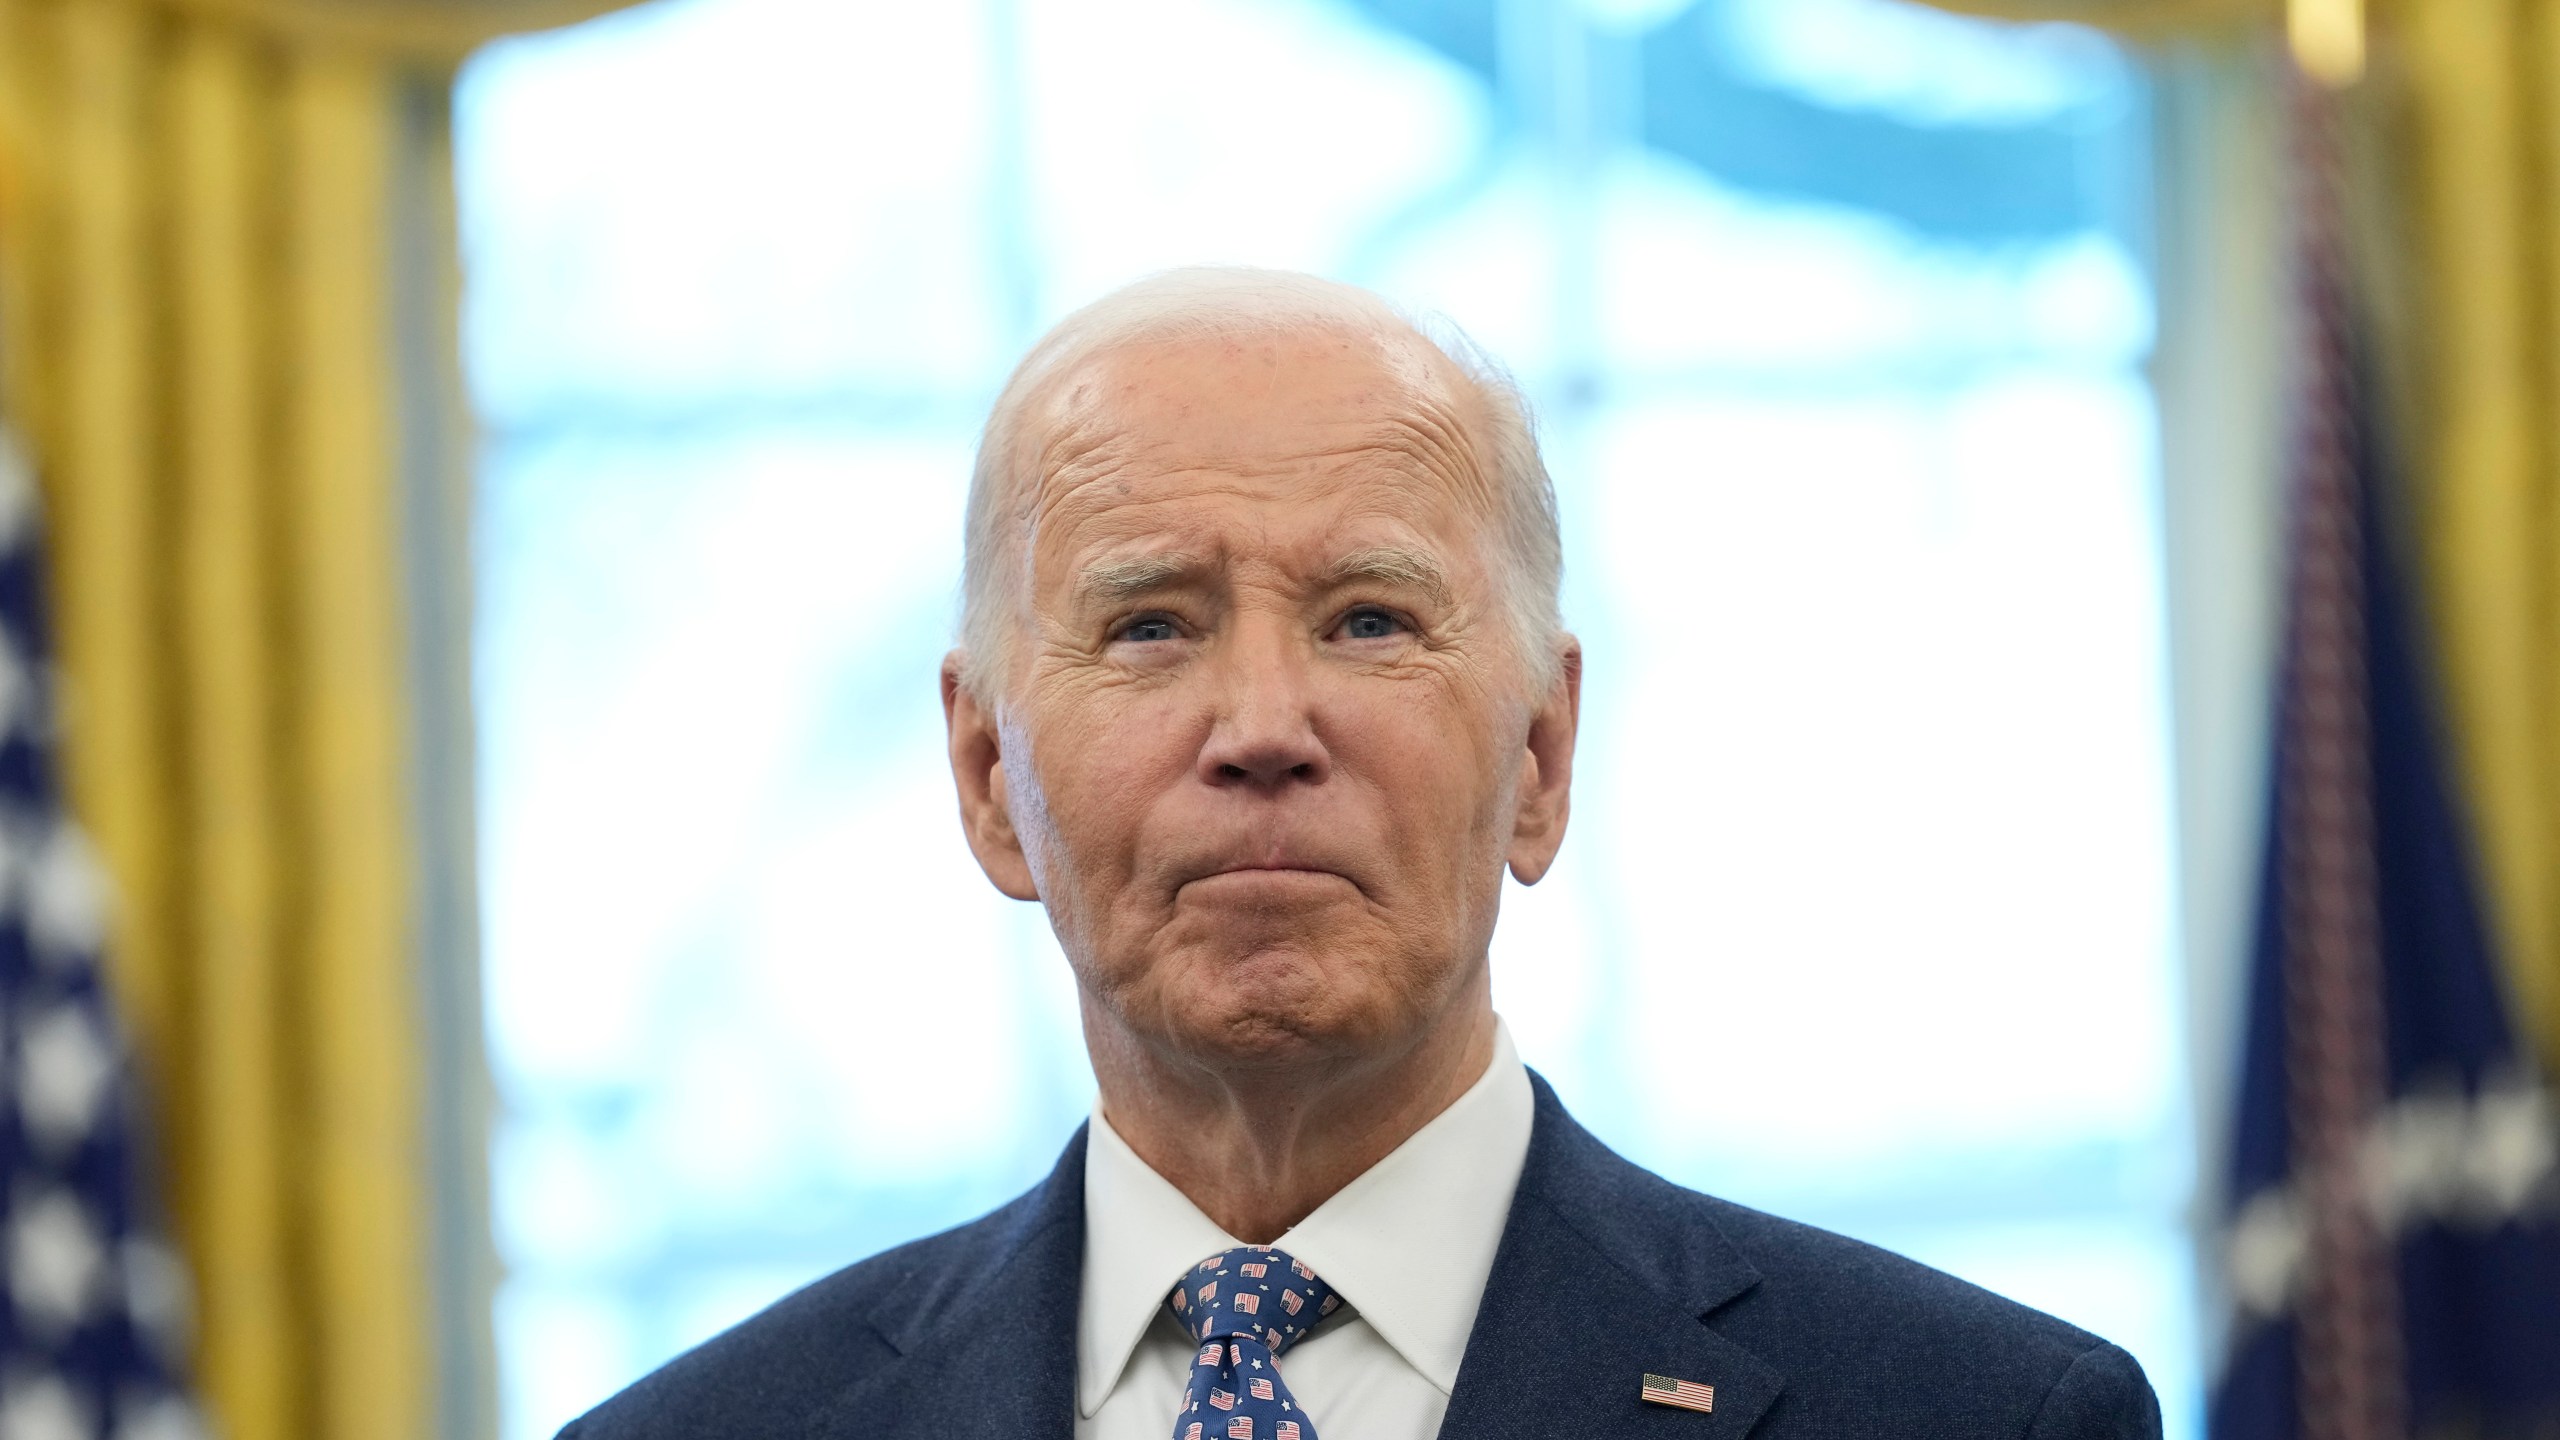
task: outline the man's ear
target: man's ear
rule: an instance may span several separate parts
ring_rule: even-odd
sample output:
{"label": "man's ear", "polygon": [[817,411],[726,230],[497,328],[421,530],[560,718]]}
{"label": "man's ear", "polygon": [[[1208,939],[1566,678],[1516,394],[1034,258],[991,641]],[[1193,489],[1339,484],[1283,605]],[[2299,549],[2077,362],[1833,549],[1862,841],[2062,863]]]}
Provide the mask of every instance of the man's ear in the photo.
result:
{"label": "man's ear", "polygon": [[1511,873],[1524,885],[1536,884],[1549,870],[1562,843],[1569,812],[1571,774],[1578,728],[1579,692],[1583,660],[1578,641],[1567,635],[1563,641],[1555,680],[1532,719],[1524,751],[1515,814],[1515,827],[1507,857]]}
{"label": "man's ear", "polygon": [[982,870],[999,891],[1016,900],[1039,899],[1024,851],[1011,819],[998,720],[961,681],[963,653],[955,649],[944,658],[940,680],[950,756],[965,836]]}

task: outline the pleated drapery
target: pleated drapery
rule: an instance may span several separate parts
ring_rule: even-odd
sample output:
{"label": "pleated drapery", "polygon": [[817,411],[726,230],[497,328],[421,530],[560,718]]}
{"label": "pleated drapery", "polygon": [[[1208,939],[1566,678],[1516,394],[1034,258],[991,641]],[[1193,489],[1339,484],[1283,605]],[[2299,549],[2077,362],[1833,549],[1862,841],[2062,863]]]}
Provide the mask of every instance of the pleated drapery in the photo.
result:
{"label": "pleated drapery", "polygon": [[2534,1033],[2545,1062],[2560,1068],[2560,0],[2065,0],[1926,0],[1945,9],[2017,20],[2073,20],[2105,26],[2137,39],[2261,34],[2272,42],[2302,5],[2366,14],[2371,62],[2346,101],[2373,153],[2355,171],[2373,240],[2358,266],[2372,316],[2378,374],[2404,403],[2397,421],[2452,732],[2517,1011]]}
{"label": "pleated drapery", "polygon": [[2400,358],[2411,403],[2419,517],[2457,736],[2521,1012],[2530,1017],[2547,1061],[2560,1066],[2560,5],[2548,0],[2395,0],[2376,36],[2396,51],[2396,64],[2379,72],[2406,203],[2397,207],[2414,263],[2393,300],[2410,317],[2409,354]]}
{"label": "pleated drapery", "polygon": [[427,912],[467,875],[468,760],[430,752],[468,729],[459,711],[460,546],[418,543],[462,530],[446,94],[467,46],[503,29],[567,19],[613,6],[225,0],[0,0],[0,408],[29,441],[47,492],[72,794],[117,890],[110,965],[147,1077],[168,1167],[159,1187],[198,1278],[199,1381],[222,1432],[235,1440],[370,1440],[487,1432],[485,1294],[438,1295],[485,1263],[479,1180],[476,1116],[451,1112],[472,1079],[423,1074],[429,1056],[477,1065],[467,946]]}

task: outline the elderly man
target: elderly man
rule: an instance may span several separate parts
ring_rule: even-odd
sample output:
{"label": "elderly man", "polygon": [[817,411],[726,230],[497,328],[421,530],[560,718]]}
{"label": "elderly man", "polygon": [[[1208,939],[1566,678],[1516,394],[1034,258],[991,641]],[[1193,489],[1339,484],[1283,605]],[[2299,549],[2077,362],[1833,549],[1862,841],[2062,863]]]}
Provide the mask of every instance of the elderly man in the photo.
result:
{"label": "elderly man", "polygon": [[[1293,274],[1188,270],[1137,284],[1068,319],[1028,356],[989,418],[969,501],[963,637],[941,679],[965,836],[998,890],[1042,903],[1075,973],[1100,1103],[1043,1185],[985,1219],[850,1266],[676,1361],[568,1428],[571,1437],[1091,1437],[1096,1440],[1412,1440],[1430,1437],[2156,1436],[2158,1409],[2136,1363],[2107,1342],[1892,1255],[1674,1187],[1610,1153],[1516,1057],[1492,1006],[1487,959],[1504,870],[1534,884],[1557,856],[1568,813],[1582,655],[1557,618],[1560,549],[1553,497],[1519,397],[1496,369],[1453,337],[1434,338],[1368,293]],[[1750,1083],[1717,1070],[1704,1046],[1698,1084]]]}

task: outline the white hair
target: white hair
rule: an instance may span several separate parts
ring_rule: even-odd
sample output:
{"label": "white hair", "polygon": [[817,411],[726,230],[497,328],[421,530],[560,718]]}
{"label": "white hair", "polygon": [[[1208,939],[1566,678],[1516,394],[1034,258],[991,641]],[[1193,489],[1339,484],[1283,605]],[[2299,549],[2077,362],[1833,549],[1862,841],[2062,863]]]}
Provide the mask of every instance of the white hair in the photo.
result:
{"label": "white hair", "polygon": [[1315,331],[1419,339],[1445,356],[1472,392],[1477,451],[1486,461],[1500,532],[1507,618],[1540,691],[1553,682],[1561,654],[1561,543],[1555,497],[1524,396],[1505,369],[1443,318],[1411,313],[1364,289],[1302,273],[1239,267],[1190,267],[1163,272],[1117,290],[1067,316],[1029,351],[998,396],[982,432],[968,500],[961,619],[961,682],[983,700],[995,700],[1023,617],[1018,612],[1027,577],[1032,508],[1040,478],[1031,467],[1040,445],[1021,431],[1054,384],[1108,351],[1151,342]]}

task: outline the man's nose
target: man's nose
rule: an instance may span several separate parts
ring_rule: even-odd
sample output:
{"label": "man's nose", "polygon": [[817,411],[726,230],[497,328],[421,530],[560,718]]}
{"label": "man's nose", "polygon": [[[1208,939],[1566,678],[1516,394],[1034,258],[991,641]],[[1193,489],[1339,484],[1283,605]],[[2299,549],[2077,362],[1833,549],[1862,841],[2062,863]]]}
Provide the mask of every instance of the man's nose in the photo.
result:
{"label": "man's nose", "polygon": [[1317,729],[1311,657],[1294,637],[1266,632],[1233,634],[1217,663],[1218,713],[1199,758],[1199,777],[1212,786],[1276,789],[1296,784],[1318,784],[1329,778],[1330,757]]}

